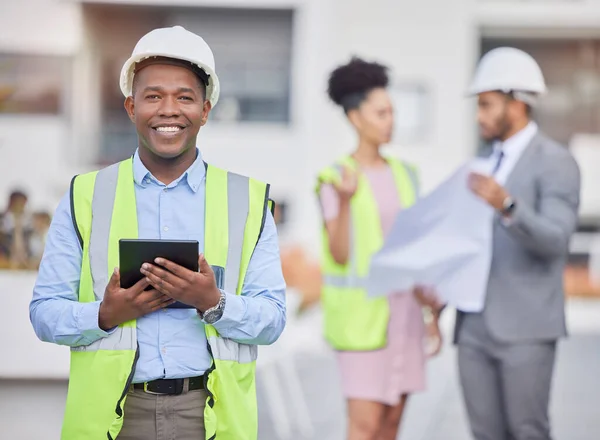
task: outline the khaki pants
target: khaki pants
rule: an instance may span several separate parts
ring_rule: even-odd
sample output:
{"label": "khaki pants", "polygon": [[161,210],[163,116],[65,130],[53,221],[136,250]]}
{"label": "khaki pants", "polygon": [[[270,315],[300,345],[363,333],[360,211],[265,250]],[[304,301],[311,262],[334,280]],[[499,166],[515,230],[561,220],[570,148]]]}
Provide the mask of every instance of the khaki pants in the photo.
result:
{"label": "khaki pants", "polygon": [[207,396],[206,391],[202,390],[187,391],[187,380],[183,393],[179,395],[155,395],[146,393],[141,390],[129,390],[125,404],[123,427],[116,440],[204,440],[205,436],[204,417],[204,412]]}

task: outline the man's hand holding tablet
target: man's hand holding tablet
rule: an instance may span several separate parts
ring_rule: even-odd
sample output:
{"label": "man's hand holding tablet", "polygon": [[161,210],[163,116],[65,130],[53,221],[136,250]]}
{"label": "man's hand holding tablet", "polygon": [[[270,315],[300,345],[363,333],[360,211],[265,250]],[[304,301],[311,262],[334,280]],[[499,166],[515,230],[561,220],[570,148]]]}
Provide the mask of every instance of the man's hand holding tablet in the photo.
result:
{"label": "man's hand holding tablet", "polygon": [[159,258],[155,259],[155,264],[144,263],[142,267],[141,272],[147,277],[147,281],[159,292],[182,303],[192,306],[201,312],[203,312],[217,305],[221,297],[221,293],[217,286],[215,275],[211,267],[202,254],[198,259],[198,265],[200,270],[195,272],[163,258]]}

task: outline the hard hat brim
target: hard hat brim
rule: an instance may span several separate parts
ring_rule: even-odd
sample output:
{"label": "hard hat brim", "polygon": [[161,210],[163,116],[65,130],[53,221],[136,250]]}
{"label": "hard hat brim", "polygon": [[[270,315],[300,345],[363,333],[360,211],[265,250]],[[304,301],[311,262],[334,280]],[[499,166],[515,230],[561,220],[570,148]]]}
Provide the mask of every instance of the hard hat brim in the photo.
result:
{"label": "hard hat brim", "polygon": [[545,86],[536,88],[508,88],[505,86],[496,86],[498,87],[490,86],[485,87],[472,87],[467,90],[465,94],[466,97],[473,97],[478,95],[482,93],[493,92],[499,92],[508,93],[516,91],[526,92],[530,93],[534,93],[541,96],[546,94],[548,90]]}
{"label": "hard hat brim", "polygon": [[522,92],[535,93],[541,96],[546,94],[549,91],[545,84],[539,84],[538,86],[530,87],[507,87],[506,84],[491,84],[489,83],[484,85],[480,84],[472,84],[467,90],[467,96],[475,96],[481,93],[494,92],[501,92],[505,93],[516,92]]}
{"label": "hard hat brim", "polygon": [[[153,57],[159,57],[174,58],[172,54],[154,52],[135,55],[129,58],[124,64],[121,71],[120,80],[120,88],[124,96],[127,97],[131,96],[135,65],[145,59]],[[206,92],[206,98],[211,102],[211,106],[214,107],[218,101],[220,93],[220,85],[219,80],[214,70],[209,66],[203,63],[198,63],[198,62],[188,58],[178,56],[176,59],[186,61],[196,65],[205,71],[209,76],[209,83]]]}

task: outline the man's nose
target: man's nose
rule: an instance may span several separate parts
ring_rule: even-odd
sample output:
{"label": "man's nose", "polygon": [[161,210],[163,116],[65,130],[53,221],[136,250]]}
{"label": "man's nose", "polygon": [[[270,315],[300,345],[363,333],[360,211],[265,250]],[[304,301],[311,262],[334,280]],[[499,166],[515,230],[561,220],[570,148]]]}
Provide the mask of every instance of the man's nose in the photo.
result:
{"label": "man's nose", "polygon": [[478,110],[476,115],[476,119],[479,124],[482,124],[484,120],[484,116],[482,111],[480,110]]}
{"label": "man's nose", "polygon": [[159,115],[167,117],[178,116],[181,112],[180,108],[179,103],[176,98],[167,97],[161,100],[161,104],[159,108]]}

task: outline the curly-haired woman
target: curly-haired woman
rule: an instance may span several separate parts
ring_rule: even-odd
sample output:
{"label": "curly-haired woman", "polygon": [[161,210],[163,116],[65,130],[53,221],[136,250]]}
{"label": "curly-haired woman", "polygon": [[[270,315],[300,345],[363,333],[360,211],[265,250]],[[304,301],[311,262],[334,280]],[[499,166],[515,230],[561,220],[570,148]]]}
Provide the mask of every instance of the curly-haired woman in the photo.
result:
{"label": "curly-haired woman", "polygon": [[[410,394],[424,389],[426,356],[424,347],[425,329],[423,309],[436,304],[435,296],[423,291],[391,293],[376,299],[367,297],[364,286],[372,254],[380,248],[398,212],[414,203],[418,195],[418,182],[415,167],[382,154],[380,148],[391,140],[393,126],[393,107],[387,91],[388,82],[387,67],[354,58],[347,64],[339,67],[330,74],[328,93],[333,102],[342,107],[357,136],[357,145],[354,151],[320,172],[317,188],[323,214],[323,285],[322,300],[325,318],[325,336],[336,352],[349,415],[348,440],[395,440],[404,408]],[[431,329],[440,344],[437,316],[432,316]]]}

